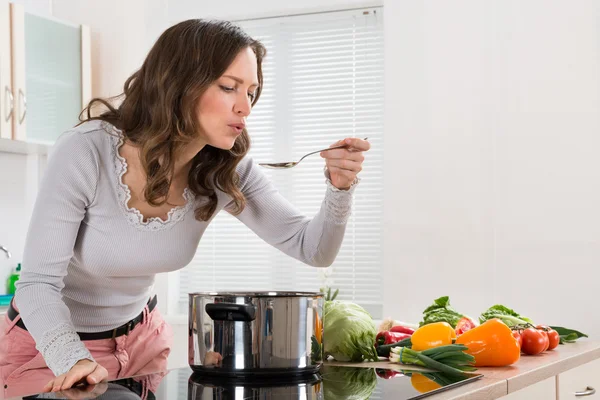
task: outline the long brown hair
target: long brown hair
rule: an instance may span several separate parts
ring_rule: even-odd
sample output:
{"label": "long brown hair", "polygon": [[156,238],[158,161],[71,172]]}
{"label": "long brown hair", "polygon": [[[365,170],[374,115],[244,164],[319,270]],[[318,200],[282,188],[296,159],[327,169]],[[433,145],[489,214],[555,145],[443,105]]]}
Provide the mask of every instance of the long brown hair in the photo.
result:
{"label": "long brown hair", "polygon": [[[266,53],[264,46],[230,22],[192,19],[177,24],[167,29],[158,39],[150,51],[140,69],[125,81],[123,94],[109,99],[93,98],[80,115],[81,122],[97,119],[109,122],[122,131],[126,140],[139,147],[141,162],[147,177],[144,196],[151,206],[162,206],[167,200],[176,158],[186,145],[196,139],[199,131],[196,109],[199,99],[209,86],[220,77],[243,49],[250,47],[256,55],[258,66],[258,86],[252,107],[259,99],[263,83],[262,61]],[[235,169],[250,148],[250,138],[245,128],[230,150],[223,150],[207,145],[193,158],[188,178],[189,189],[196,195],[208,197],[208,201],[200,205],[195,211],[195,219],[206,221],[215,213],[218,199],[215,189],[227,193],[236,204],[231,213],[238,214],[245,208],[245,197],[238,187],[239,177]],[[108,109],[95,118],[91,114],[91,110],[98,102]],[[108,102],[123,97],[123,101],[116,109]],[[81,117],[87,110],[87,118]]]}

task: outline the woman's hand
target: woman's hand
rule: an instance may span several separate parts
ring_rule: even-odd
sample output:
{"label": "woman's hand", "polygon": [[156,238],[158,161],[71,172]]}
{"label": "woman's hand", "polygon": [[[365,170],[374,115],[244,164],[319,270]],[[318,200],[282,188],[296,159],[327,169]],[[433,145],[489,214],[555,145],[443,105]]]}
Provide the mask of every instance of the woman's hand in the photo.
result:
{"label": "woman's hand", "polygon": [[94,385],[104,380],[108,377],[108,373],[105,368],[93,361],[86,359],[78,361],[67,373],[58,376],[52,380],[44,387],[43,392],[55,392],[68,389],[77,384],[82,383],[86,383],[90,385]]}
{"label": "woman's hand", "polygon": [[321,157],[326,158],[326,166],[329,172],[331,183],[337,188],[341,190],[348,190],[351,186],[355,179],[357,174],[362,170],[362,164],[364,160],[363,152],[370,150],[370,143],[364,140],[356,138],[346,138],[331,145],[330,147],[346,144],[347,148],[338,149],[325,151],[320,153]]}

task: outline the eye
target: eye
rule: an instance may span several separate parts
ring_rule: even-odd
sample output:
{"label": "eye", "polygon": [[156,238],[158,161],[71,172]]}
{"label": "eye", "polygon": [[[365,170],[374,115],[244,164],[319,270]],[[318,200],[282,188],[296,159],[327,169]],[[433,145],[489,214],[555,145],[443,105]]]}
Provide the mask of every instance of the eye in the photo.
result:
{"label": "eye", "polygon": [[223,86],[225,85],[220,85],[220,87],[223,91],[228,92],[233,92],[235,89],[231,87]]}
{"label": "eye", "polygon": [[256,94],[254,93],[248,93],[248,95],[252,102],[253,100],[254,102],[254,100],[256,96]]}

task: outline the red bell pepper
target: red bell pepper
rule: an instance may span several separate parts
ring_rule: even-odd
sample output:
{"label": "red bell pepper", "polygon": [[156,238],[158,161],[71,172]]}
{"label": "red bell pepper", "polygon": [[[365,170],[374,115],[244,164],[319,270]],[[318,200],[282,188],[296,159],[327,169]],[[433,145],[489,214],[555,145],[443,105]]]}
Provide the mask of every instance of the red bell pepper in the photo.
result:
{"label": "red bell pepper", "polygon": [[398,325],[390,328],[390,331],[393,332],[398,332],[402,333],[411,334],[411,335],[416,331],[412,328],[400,325]]}
{"label": "red bell pepper", "polygon": [[467,317],[463,317],[457,324],[455,329],[455,333],[459,336],[468,331],[476,327],[475,323],[470,319]]}
{"label": "red bell pepper", "polygon": [[376,337],[376,346],[396,343],[406,338],[411,336],[411,334],[404,333],[398,332],[385,331],[383,332],[379,332]]}

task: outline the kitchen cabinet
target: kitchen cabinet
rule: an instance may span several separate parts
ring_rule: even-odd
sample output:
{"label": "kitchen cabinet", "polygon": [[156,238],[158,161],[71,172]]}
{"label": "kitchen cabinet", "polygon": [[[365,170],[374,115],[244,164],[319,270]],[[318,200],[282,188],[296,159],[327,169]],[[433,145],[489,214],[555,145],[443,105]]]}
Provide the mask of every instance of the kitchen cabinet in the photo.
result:
{"label": "kitchen cabinet", "polygon": [[[0,82],[3,92],[1,103],[2,123],[0,127],[0,138],[35,144],[52,145],[60,134],[77,123],[79,114],[91,97],[91,66],[90,31],[87,26],[60,21],[50,17],[44,17],[26,12],[22,6],[10,3],[1,5],[0,18],[0,53],[1,71]],[[22,148],[23,153],[31,152],[31,147],[15,147],[5,141],[0,141],[0,151],[10,146],[11,150]]]}
{"label": "kitchen cabinet", "polygon": [[11,46],[9,4],[0,4],[0,95],[0,139],[12,139],[12,115],[14,106],[11,70]]}
{"label": "kitchen cabinet", "polygon": [[562,373],[557,376],[558,400],[583,399],[600,399],[600,360],[595,360]]}
{"label": "kitchen cabinet", "polygon": [[547,399],[549,400],[557,398],[556,385],[556,377],[551,377],[539,382],[538,382],[501,398],[503,400],[519,400],[542,399]]}

